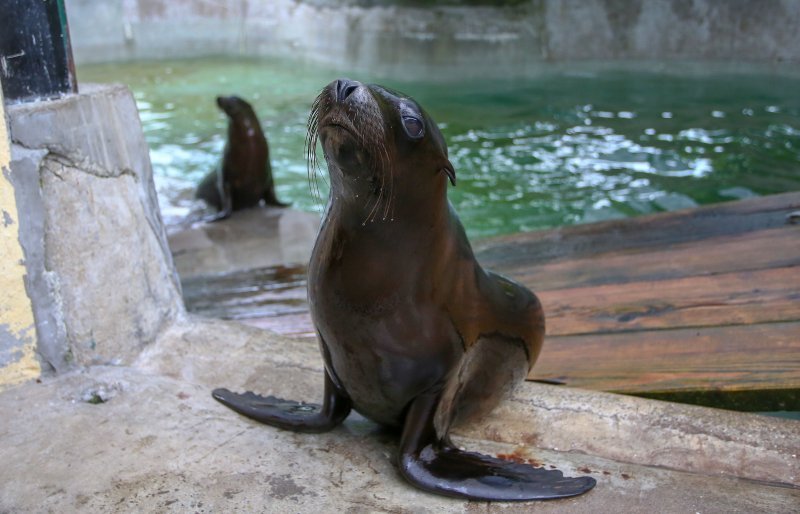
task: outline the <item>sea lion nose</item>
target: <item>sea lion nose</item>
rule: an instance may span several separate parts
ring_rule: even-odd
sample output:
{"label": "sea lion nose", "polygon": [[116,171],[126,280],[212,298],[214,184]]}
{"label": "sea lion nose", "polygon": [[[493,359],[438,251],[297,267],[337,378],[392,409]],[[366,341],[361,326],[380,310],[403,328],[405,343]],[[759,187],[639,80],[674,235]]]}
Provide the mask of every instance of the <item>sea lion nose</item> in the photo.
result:
{"label": "sea lion nose", "polygon": [[361,84],[357,81],[349,80],[351,79],[338,79],[336,82],[336,89],[337,101],[342,102],[348,98]]}

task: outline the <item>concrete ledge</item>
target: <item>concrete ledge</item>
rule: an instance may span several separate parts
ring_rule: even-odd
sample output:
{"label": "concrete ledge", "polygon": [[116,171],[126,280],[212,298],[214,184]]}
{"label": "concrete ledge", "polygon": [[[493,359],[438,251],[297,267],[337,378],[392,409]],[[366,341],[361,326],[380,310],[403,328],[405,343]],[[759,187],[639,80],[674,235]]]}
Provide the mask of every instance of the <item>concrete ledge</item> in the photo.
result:
{"label": "concrete ledge", "polygon": [[[800,486],[800,457],[796,443],[800,438],[800,422],[619,395],[524,382],[486,418],[468,426],[454,427],[454,433],[466,437],[591,455],[623,462]],[[197,324],[173,326],[160,343],[148,348],[137,362],[144,371],[207,385],[209,389],[220,386],[317,402],[321,393],[322,363],[317,346],[237,323],[195,319]]]}
{"label": "concrete ledge", "polygon": [[[477,508],[492,511],[510,508],[517,512],[792,512],[800,499],[800,489],[725,477],[675,471],[580,453],[576,450],[595,437],[594,424],[579,424],[569,434],[571,451],[536,448],[562,426],[549,426],[553,419],[575,410],[575,403],[545,410],[544,406],[560,404],[564,397],[557,387],[529,384],[498,415],[505,420],[509,408],[519,412],[507,431],[501,423],[463,432],[474,437],[456,439],[466,447],[488,453],[504,453],[546,466],[555,465],[571,475],[590,474],[599,480],[595,491],[573,500],[509,505],[477,504],[434,496],[415,490],[401,479],[393,462],[397,436],[354,414],[342,426],[328,434],[306,435],[272,429],[236,415],[211,399],[209,388],[222,384],[312,400],[319,396],[321,363],[315,348],[232,323],[196,320],[189,324],[174,325],[157,344],[150,346],[134,367],[96,367],[18,386],[0,395],[0,411],[8,413],[0,429],[2,435],[0,479],[0,511],[27,512],[79,510],[83,512],[137,511],[404,512],[461,512]],[[666,428],[675,418],[671,405],[644,400],[628,403],[612,395],[576,392],[582,399],[582,415],[589,420],[633,418],[632,408],[650,419],[654,438],[670,432]],[[474,436],[484,430],[492,430],[494,440],[513,440],[524,417],[529,425],[528,440],[502,444]],[[775,432],[754,435],[766,437],[764,447],[783,435],[796,435],[796,422],[775,422]],[[697,430],[718,418],[707,409],[689,409]],[[701,435],[683,432],[679,424],[660,448],[673,452],[683,437]],[[613,413],[602,413],[612,400],[621,404]],[[630,438],[617,440],[615,446],[636,445]],[[681,453],[686,458],[702,449],[691,447]],[[526,402],[533,416],[521,413]]]}

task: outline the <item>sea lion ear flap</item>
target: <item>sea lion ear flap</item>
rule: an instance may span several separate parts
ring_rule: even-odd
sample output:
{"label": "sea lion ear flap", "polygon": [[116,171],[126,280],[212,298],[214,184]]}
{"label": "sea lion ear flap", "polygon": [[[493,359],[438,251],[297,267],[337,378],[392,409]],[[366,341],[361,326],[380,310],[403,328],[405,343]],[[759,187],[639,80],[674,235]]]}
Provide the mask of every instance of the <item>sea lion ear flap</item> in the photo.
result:
{"label": "sea lion ear flap", "polygon": [[447,161],[446,165],[440,170],[446,174],[450,181],[453,186],[456,186],[456,174],[454,168],[451,163]]}

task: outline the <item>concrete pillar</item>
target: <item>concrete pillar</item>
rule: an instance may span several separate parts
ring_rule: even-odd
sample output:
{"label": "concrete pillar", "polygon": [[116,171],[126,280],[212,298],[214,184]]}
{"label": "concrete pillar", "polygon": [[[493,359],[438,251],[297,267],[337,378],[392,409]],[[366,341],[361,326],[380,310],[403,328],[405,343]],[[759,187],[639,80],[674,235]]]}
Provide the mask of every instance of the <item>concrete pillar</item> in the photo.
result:
{"label": "concrete pillar", "polygon": [[25,256],[27,289],[33,308],[38,339],[37,350],[44,369],[59,371],[78,365],[101,364],[129,364],[183,309],[181,293],[157,203],[149,158],[133,96],[125,86],[82,85],[81,93],[56,100],[7,106],[11,141],[11,179],[18,209],[24,214],[19,221],[19,237]]}
{"label": "concrete pillar", "polygon": [[33,310],[26,292],[24,280],[25,268],[22,248],[19,241],[19,216],[13,187],[10,178],[10,148],[3,103],[2,91],[0,91],[0,293],[0,353],[0,389],[40,375],[40,366],[35,354],[36,344]]}

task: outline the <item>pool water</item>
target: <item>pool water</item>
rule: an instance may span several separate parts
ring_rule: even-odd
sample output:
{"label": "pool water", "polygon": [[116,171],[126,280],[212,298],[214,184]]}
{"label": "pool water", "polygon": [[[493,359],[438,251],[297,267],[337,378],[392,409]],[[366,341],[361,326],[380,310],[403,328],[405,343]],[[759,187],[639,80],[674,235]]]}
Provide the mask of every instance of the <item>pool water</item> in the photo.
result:
{"label": "pool water", "polygon": [[800,189],[800,77],[763,72],[687,71],[658,71],[583,64],[548,66],[529,78],[452,81],[437,76],[435,81],[380,79],[340,70],[276,60],[215,58],[211,59],[86,65],[77,69],[80,81],[127,83],[134,93],[150,149],[160,204],[166,220],[173,223],[192,209],[194,185],[218,163],[224,145],[226,120],[213,101],[217,95],[237,94],[252,103],[268,137],[278,196],[300,209],[321,211],[322,205],[310,192],[303,149],[308,111],[313,100],[323,85],[340,76],[381,83],[413,96],[441,126],[459,182],[448,194],[472,238],[672,210]]}

